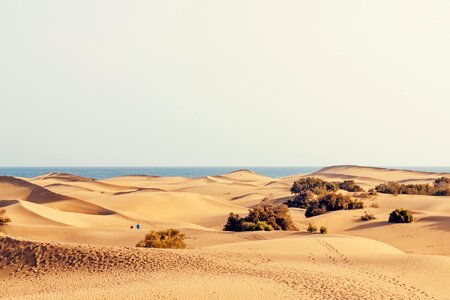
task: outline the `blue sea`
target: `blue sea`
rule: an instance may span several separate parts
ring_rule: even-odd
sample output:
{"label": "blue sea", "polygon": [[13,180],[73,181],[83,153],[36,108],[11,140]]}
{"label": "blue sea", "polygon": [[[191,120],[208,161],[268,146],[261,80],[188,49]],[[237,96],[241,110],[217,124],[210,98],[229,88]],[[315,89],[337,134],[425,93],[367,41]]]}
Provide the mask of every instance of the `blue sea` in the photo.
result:
{"label": "blue sea", "polygon": [[103,179],[116,176],[131,175],[143,175],[166,176],[178,176],[194,178],[198,177],[220,175],[241,169],[249,169],[258,173],[274,178],[302,173],[311,173],[320,169],[320,167],[0,167],[0,175],[23,177],[33,177],[52,172],[69,173],[85,177],[97,179]]}
{"label": "blue sea", "polygon": [[[177,176],[188,177],[193,178],[207,176],[219,175],[241,169],[249,169],[266,176],[274,178],[303,173],[313,173],[322,167],[252,167],[240,166],[238,167],[0,167],[0,175],[23,177],[33,177],[52,172],[69,173],[85,177],[97,179],[103,179],[116,176],[131,175]],[[390,167],[388,168],[421,171],[436,172],[443,172],[450,173],[450,167]]]}

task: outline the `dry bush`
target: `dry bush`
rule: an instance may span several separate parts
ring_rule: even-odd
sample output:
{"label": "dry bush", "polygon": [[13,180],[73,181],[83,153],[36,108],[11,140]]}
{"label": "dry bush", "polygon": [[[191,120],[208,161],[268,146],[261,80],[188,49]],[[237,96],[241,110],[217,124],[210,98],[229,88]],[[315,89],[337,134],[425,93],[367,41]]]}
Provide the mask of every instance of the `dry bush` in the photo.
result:
{"label": "dry bush", "polygon": [[389,222],[400,223],[409,223],[413,222],[414,219],[412,214],[409,210],[401,208],[400,208],[398,209],[397,209],[392,212],[391,213],[389,217]]}
{"label": "dry bush", "polygon": [[372,188],[368,190],[368,193],[372,196],[376,196],[377,195],[377,191],[373,188]]}
{"label": "dry bush", "polygon": [[144,240],[140,241],[136,246],[138,247],[153,248],[166,248],[183,249],[187,247],[184,241],[187,237],[178,230],[174,229],[168,229],[164,231],[152,231],[145,236]]}
{"label": "dry bush", "polygon": [[0,209],[0,225],[4,225],[10,222],[11,222],[11,220],[6,214],[6,210],[4,209]]}
{"label": "dry bush", "polygon": [[310,223],[308,225],[307,231],[311,233],[315,233],[317,232],[317,228],[314,224]]}
{"label": "dry bush", "polygon": [[349,192],[363,192],[364,190],[360,186],[356,184],[354,180],[346,180],[338,184],[339,188],[343,190],[345,190]]}
{"label": "dry bush", "polygon": [[355,192],[354,197],[365,199],[369,199],[373,197],[370,193],[366,192],[361,192],[363,193],[356,193]]}
{"label": "dry bush", "polygon": [[378,185],[375,190],[382,193],[392,194],[397,195],[397,194],[420,195],[446,196],[450,195],[450,178],[442,177],[435,180],[432,186],[428,184],[400,184],[396,182],[390,182]]}
{"label": "dry bush", "polygon": [[368,221],[376,219],[374,215],[372,214],[370,214],[366,212],[365,213],[362,217],[361,215],[361,220],[364,221]]}
{"label": "dry bush", "polygon": [[375,202],[374,202],[372,203],[371,203],[370,207],[373,208],[379,208],[379,204]]}
{"label": "dry bush", "polygon": [[321,226],[320,229],[320,233],[323,234],[327,234],[328,232],[327,228],[325,226]]}

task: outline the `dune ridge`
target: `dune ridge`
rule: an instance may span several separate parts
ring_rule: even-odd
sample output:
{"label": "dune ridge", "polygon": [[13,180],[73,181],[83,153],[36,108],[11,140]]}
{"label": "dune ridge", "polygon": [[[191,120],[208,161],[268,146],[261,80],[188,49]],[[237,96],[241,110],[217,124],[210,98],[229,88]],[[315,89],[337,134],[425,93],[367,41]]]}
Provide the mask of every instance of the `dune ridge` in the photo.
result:
{"label": "dune ridge", "polygon": [[[17,299],[106,298],[118,299],[143,297],[181,299],[221,299],[224,294],[228,297],[304,299],[447,299],[450,292],[448,285],[450,264],[450,197],[379,194],[375,197],[363,198],[366,208],[362,210],[337,211],[306,219],[303,209],[290,208],[294,223],[301,229],[297,232],[223,232],[222,228],[230,212],[244,215],[263,200],[282,203],[291,197],[290,187],[294,181],[309,175],[331,181],[352,179],[366,189],[383,182],[394,181],[405,183],[430,182],[446,174],[351,166],[326,167],[311,174],[298,174],[274,179],[248,170],[239,170],[225,174],[195,178],[134,175],[97,180],[64,173],[51,173],[31,178],[0,177],[0,207],[5,209],[13,221],[0,229],[7,234],[0,237],[0,297]],[[133,246],[149,231],[176,227],[187,235],[188,250],[137,249]],[[413,211],[416,221],[410,224],[394,224],[387,222],[388,214],[400,206]],[[312,235],[305,232],[309,223],[329,228],[329,235]],[[365,223],[359,219],[365,210],[375,215],[375,220]],[[134,227],[138,222],[142,226],[139,231]]]}

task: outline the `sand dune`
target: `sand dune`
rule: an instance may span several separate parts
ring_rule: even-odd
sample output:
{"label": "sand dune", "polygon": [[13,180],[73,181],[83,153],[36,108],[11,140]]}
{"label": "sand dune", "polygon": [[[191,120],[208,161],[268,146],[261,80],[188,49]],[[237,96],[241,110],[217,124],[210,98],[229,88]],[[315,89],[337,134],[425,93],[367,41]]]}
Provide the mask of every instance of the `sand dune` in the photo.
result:
{"label": "sand dune", "polygon": [[[300,232],[225,232],[221,230],[230,212],[243,214],[266,198],[280,204],[291,196],[290,189],[292,182],[307,175],[334,181],[353,179],[365,189],[390,180],[409,184],[431,182],[444,174],[350,166],[337,166],[322,169],[312,174],[301,174],[278,178],[270,178],[248,170],[240,170],[226,174],[195,178],[144,176],[124,176],[99,180],[61,173],[52,173],[32,178],[0,177],[0,207],[6,209],[13,222],[0,228],[7,236],[0,239],[0,297],[29,299],[36,298],[135,298],[222,299],[225,294],[227,298],[344,299],[449,299],[448,272],[450,268],[450,197],[391,195],[380,194],[373,198],[363,199],[367,208],[363,210],[336,211],[310,218],[305,218],[303,209],[291,208],[291,214]],[[179,229],[189,237],[187,250],[136,249],[134,245],[151,229],[165,229],[170,227]],[[400,206],[411,209],[417,220],[411,224],[392,224],[387,221],[389,213]],[[311,235],[305,231],[309,223],[329,228],[329,235]],[[373,213],[377,219],[369,222],[359,221],[364,210]],[[136,223],[141,223],[142,230],[130,229]]]}
{"label": "sand dune", "polygon": [[39,186],[17,178],[2,176],[0,176],[0,199],[7,200],[11,199],[24,200],[30,202],[47,206],[63,211],[75,212],[79,213],[99,215],[111,214],[112,212],[106,209],[78,199],[58,194]]}
{"label": "sand dune", "polygon": [[[263,250],[248,251],[245,247],[240,251],[221,248],[198,250],[158,250],[109,247],[78,246],[66,244],[53,244],[0,237],[0,248],[2,272],[12,273],[9,285],[4,280],[0,284],[0,295],[14,295],[19,298],[38,293],[48,299],[65,297],[76,298],[108,297],[114,299],[145,296],[160,298],[169,296],[173,298],[204,298],[221,299],[223,295],[239,297],[243,296],[265,298],[279,297],[287,299],[319,299],[328,298],[355,299],[367,298],[374,299],[422,299],[443,298],[447,296],[447,281],[441,275],[448,271],[450,261],[449,257],[432,257],[403,254],[391,247],[374,243],[374,247],[381,252],[358,255],[341,251],[349,248],[347,242],[358,241],[352,246],[363,246],[365,241],[355,238],[331,237],[307,238],[314,244],[312,250],[321,249],[317,253],[304,251],[300,253],[277,251],[277,240],[269,242],[253,242],[253,249],[263,244]],[[409,273],[399,276],[394,265],[410,265]],[[291,247],[291,242],[300,247],[299,238],[281,240],[285,247]],[[26,283],[19,278],[28,278]],[[374,248],[368,245],[367,250]],[[233,294],[233,289],[239,293]]]}
{"label": "sand dune", "polygon": [[369,167],[349,166],[343,165],[345,166],[336,166],[324,168],[312,174],[315,176],[322,176],[327,178],[350,179],[355,179],[362,181],[366,181],[370,183],[377,182],[384,182],[393,181],[405,183],[429,182],[430,183],[435,179],[444,176],[450,177],[450,174],[425,172],[381,168]]}
{"label": "sand dune", "polygon": [[17,178],[6,176],[0,176],[0,198],[5,199],[9,198],[14,199],[18,199],[25,200],[37,203],[46,203],[58,201],[66,200],[70,198],[50,191],[37,185],[28,182]]}
{"label": "sand dune", "polygon": [[[134,192],[116,195],[106,198],[102,198],[95,202],[95,203],[107,208],[117,211],[126,211],[152,220],[167,221],[180,221],[202,225],[207,224],[213,227],[217,226],[221,228],[226,217],[231,212],[244,213],[248,210],[243,207],[217,199],[211,196],[205,196],[193,193],[177,192],[165,192],[142,190]],[[217,217],[220,217],[219,222],[217,222]]]}

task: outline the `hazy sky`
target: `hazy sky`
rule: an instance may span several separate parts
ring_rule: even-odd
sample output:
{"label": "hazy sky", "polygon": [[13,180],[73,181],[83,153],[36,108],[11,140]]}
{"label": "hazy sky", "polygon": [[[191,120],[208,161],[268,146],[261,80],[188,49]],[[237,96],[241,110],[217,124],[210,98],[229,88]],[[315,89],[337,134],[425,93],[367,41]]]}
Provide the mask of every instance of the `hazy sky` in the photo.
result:
{"label": "hazy sky", "polygon": [[413,165],[417,166],[450,165],[450,1],[380,1],[319,1],[243,1],[185,1],[111,1],[23,1],[0,1],[0,166],[318,166],[338,164],[353,164],[395,166]]}

